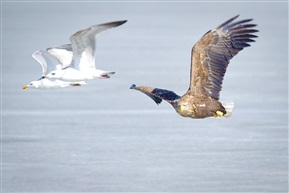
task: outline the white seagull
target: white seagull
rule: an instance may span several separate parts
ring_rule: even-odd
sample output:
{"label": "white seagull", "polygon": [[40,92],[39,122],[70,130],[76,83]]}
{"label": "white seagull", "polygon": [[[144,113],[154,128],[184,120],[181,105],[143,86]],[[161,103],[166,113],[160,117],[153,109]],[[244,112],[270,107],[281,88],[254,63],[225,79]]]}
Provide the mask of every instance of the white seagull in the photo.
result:
{"label": "white seagull", "polygon": [[69,65],[72,59],[72,49],[71,44],[66,44],[68,45],[64,45],[52,48],[48,48],[46,52],[41,50],[37,51],[32,54],[32,57],[39,62],[42,67],[42,77],[39,79],[31,82],[27,85],[23,86],[23,89],[31,88],[38,89],[52,89],[61,88],[69,86],[79,86],[83,84],[87,84],[83,81],[79,82],[67,82],[55,79],[43,78],[46,74],[58,69],[59,70],[68,65]]}
{"label": "white seagull", "polygon": [[44,78],[50,78],[57,79],[65,81],[79,81],[90,80],[96,78],[96,77],[101,78],[110,78],[110,75],[116,73],[111,71],[106,71],[100,70],[95,68],[95,60],[96,40],[96,36],[102,32],[108,29],[119,26],[125,23],[128,20],[118,21],[112,22],[96,25],[90,27],[79,31],[70,37],[71,45],[72,45],[73,57],[71,63],[67,66],[59,70],[55,70],[44,76]]}

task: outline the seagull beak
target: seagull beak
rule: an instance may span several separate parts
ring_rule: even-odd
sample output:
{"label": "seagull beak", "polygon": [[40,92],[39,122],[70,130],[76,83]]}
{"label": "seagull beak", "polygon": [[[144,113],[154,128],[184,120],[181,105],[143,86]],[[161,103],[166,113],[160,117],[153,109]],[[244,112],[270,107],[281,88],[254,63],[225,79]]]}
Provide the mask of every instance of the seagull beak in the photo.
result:
{"label": "seagull beak", "polygon": [[42,78],[44,79],[45,78],[49,78],[45,75],[43,75]]}
{"label": "seagull beak", "polygon": [[24,88],[22,89],[25,89],[30,88],[28,87],[30,86],[26,85],[22,87]]}

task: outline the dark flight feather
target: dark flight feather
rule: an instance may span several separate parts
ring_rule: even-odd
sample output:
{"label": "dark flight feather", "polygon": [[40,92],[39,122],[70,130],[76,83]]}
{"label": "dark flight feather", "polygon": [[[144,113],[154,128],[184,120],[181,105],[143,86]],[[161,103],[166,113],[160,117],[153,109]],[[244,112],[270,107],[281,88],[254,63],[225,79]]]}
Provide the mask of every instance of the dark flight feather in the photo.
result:
{"label": "dark flight feather", "polygon": [[161,100],[165,100],[170,103],[180,98],[181,97],[172,91],[166,90],[164,89],[154,88],[143,86],[137,86],[134,84],[129,88],[132,89],[138,90],[142,92],[148,96],[153,100],[157,103],[155,104],[159,104],[163,101]]}
{"label": "dark flight feather", "polygon": [[192,50],[191,82],[190,87],[188,92],[193,95],[208,95],[217,100],[219,100],[219,95],[222,88],[223,79],[226,72],[227,67],[231,59],[246,47],[250,46],[249,42],[254,42],[253,38],[258,37],[252,34],[259,31],[255,29],[252,29],[258,25],[252,24],[247,24],[253,19],[246,19],[234,22],[233,21],[239,16],[237,15],[207,33],[195,44]]}

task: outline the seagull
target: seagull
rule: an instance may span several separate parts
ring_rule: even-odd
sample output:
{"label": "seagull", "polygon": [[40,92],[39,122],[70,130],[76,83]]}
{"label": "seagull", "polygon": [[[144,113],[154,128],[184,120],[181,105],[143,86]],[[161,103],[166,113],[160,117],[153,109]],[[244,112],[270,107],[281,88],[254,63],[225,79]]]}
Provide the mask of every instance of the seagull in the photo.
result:
{"label": "seagull", "polygon": [[71,45],[72,45],[73,57],[71,63],[67,66],[59,70],[55,70],[44,76],[44,78],[52,78],[61,80],[66,81],[79,81],[90,80],[96,78],[96,77],[101,78],[110,78],[110,74],[111,75],[116,73],[111,71],[106,71],[100,70],[95,68],[95,58],[96,40],[96,36],[100,33],[108,29],[119,26],[125,23],[128,20],[124,20],[120,21],[117,21],[95,25],[77,32],[70,37]]}
{"label": "seagull", "polygon": [[254,28],[258,25],[249,23],[253,19],[246,19],[238,21],[233,21],[240,15],[238,15],[230,19],[203,35],[192,48],[191,57],[190,84],[188,91],[182,96],[178,95],[173,91],[145,86],[136,86],[134,83],[130,88],[140,91],[147,95],[158,104],[159,104],[164,100],[171,104],[178,114],[184,117],[196,118],[217,117],[228,117],[232,114],[234,103],[232,102],[221,103],[219,100],[221,90],[224,76],[228,65],[231,59],[246,47],[250,46],[249,42],[255,42],[253,38],[257,38],[257,36],[252,33],[259,32]]}
{"label": "seagull", "polygon": [[[70,44],[66,44],[66,45],[59,46],[57,47],[49,48],[45,51],[41,50],[35,51],[32,55],[32,56],[35,60],[39,62],[42,67],[42,76],[56,69],[62,69],[62,68],[70,63],[72,58],[72,49]],[[31,82],[27,85],[23,86],[23,89],[31,88],[38,89],[52,89],[61,88],[69,86],[79,86],[83,84],[87,84],[83,81],[79,82],[67,82],[55,79],[44,78],[42,77],[39,79]]]}

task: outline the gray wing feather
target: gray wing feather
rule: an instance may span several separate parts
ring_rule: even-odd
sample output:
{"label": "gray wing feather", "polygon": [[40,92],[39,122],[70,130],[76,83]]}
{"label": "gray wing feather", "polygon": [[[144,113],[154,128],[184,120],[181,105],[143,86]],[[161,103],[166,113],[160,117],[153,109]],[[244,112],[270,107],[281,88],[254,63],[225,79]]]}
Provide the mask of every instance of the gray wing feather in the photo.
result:
{"label": "gray wing feather", "polygon": [[48,48],[47,49],[46,51],[53,56],[62,64],[62,68],[64,68],[70,65],[71,63],[73,54],[72,49],[72,45],[70,44],[67,44],[58,46],[54,47]]}
{"label": "gray wing feather", "polygon": [[[112,22],[96,25],[90,27],[79,31],[74,34],[70,37],[71,45],[72,43],[73,55],[73,65],[75,68],[82,69],[86,70],[91,68],[95,68],[95,58],[96,40],[96,36],[100,33],[108,29],[119,26],[126,22],[126,20],[122,20],[124,21],[118,21]],[[80,61],[85,59],[85,62]],[[81,65],[85,63],[87,65]]]}
{"label": "gray wing feather", "polygon": [[39,62],[42,67],[42,75],[44,75],[54,70],[61,68],[63,66],[61,66],[56,58],[45,51],[41,50],[34,52],[32,55],[33,58]]}

